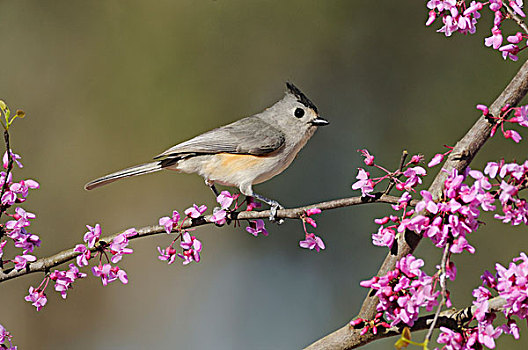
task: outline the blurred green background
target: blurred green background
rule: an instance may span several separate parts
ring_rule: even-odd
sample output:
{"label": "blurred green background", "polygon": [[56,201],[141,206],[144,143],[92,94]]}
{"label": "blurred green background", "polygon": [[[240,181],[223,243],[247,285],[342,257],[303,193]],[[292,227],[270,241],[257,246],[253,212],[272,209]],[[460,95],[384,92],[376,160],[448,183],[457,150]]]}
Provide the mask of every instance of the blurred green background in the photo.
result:
{"label": "blurred green background", "polygon": [[[38,215],[31,229],[44,240],[36,255],[45,256],[79,243],[87,225],[101,224],[105,233],[152,224],[175,209],[183,210],[194,202],[214,206],[214,198],[199,176],[164,173],[126,180],[91,192],[83,191],[83,184],[96,177],[147,160],[176,143],[261,110],[282,97],[287,79],[297,84],[318,106],[322,116],[332,123],[320,130],[287,171],[255,189],[289,207],[354,195],[350,186],[362,161],[355,149],[367,147],[387,168],[397,167],[402,149],[431,158],[445,144],[452,145],[477,119],[476,103],[491,103],[521,64],[508,62],[482,44],[488,34],[491,14],[485,13],[474,36],[447,38],[424,26],[427,14],[424,2],[376,1],[243,1],[235,0],[199,1],[0,1],[0,96],[13,109],[22,108],[28,117],[15,123],[12,133],[12,148],[23,157],[25,167],[14,174],[18,178],[37,178],[42,188],[32,193],[24,208]],[[134,349],[155,348],[200,349],[296,349],[306,345],[348,322],[357,312],[366,292],[357,283],[375,274],[387,250],[372,246],[370,235],[377,228],[372,219],[390,211],[390,207],[373,205],[329,211],[319,215],[317,233],[324,239],[328,249],[318,254],[297,247],[303,236],[301,223],[267,224],[271,236],[255,238],[240,228],[202,227],[195,232],[204,243],[202,263],[185,267],[159,262],[156,247],[168,245],[170,238],[162,235],[132,242],[135,253],[122,261],[131,281],[126,287],[117,282],[105,287],[94,276],[77,282],[65,301],[49,286],[47,307],[39,313],[23,299],[30,284],[37,286],[43,275],[29,275],[0,285],[0,322],[12,332],[19,349]],[[456,256],[460,278],[450,285],[455,306],[466,306],[483,270],[493,268],[495,261],[506,263],[527,247],[526,229],[497,224],[487,215],[487,224],[471,237],[478,253]],[[517,146],[498,137],[488,143],[472,165],[480,168],[489,158],[526,159],[526,140]],[[426,241],[416,251],[431,270],[439,260],[439,252]],[[524,345],[504,335],[497,347],[524,350]],[[371,344],[368,349],[391,349],[395,338]]]}

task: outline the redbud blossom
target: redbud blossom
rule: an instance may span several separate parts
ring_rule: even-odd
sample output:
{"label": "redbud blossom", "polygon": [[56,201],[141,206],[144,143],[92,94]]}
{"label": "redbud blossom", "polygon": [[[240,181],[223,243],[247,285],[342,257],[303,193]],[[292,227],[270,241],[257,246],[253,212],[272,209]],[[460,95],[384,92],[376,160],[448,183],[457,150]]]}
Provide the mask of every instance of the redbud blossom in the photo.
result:
{"label": "redbud blossom", "polygon": [[32,305],[36,307],[37,311],[39,311],[45,306],[47,302],[47,298],[44,292],[38,289],[31,287],[30,286],[29,290],[29,294],[25,298],[26,301],[32,302]]}
{"label": "redbud blossom", "polygon": [[307,233],[309,234],[306,234],[305,240],[299,242],[300,247],[312,250],[315,249],[318,253],[321,249],[325,249],[324,243],[321,238],[312,233]]}
{"label": "redbud blossom", "polygon": [[203,215],[203,213],[207,210],[207,206],[204,205],[198,206],[195,204],[193,204],[193,206],[185,210],[185,215],[187,216],[195,219]]}
{"label": "redbud blossom", "polygon": [[258,220],[253,220],[249,221],[249,226],[245,228],[247,232],[255,236],[256,237],[261,233],[266,236],[268,236],[268,233],[265,227],[264,221],[260,219],[256,219]]}
{"label": "redbud blossom", "polygon": [[180,219],[180,214],[176,211],[174,209],[172,216],[173,217],[163,217],[159,219],[159,225],[164,227],[167,234],[170,234],[174,228],[175,227],[177,226]]}

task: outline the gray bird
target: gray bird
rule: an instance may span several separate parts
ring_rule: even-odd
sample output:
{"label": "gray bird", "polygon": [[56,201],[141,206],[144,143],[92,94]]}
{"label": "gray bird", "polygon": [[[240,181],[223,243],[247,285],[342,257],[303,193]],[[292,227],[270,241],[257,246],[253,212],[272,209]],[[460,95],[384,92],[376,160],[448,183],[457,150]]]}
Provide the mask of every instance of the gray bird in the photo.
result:
{"label": "gray bird", "polygon": [[273,218],[278,208],[283,208],[277,201],[266,198],[253,192],[252,185],[264,182],[279,174],[289,166],[301,149],[313,135],[319,126],[327,125],[328,121],[320,117],[316,106],[292,83],[286,83],[287,89],[285,96],[273,105],[262,112],[239,120],[207,132],[172,147],[155,157],[153,162],[135,166],[101,177],[86,184],[85,189],[90,190],[123,178],[155,172],[164,169],[187,173],[196,173],[203,177],[206,183],[218,197],[214,183],[239,188],[242,194],[253,197],[271,206]]}

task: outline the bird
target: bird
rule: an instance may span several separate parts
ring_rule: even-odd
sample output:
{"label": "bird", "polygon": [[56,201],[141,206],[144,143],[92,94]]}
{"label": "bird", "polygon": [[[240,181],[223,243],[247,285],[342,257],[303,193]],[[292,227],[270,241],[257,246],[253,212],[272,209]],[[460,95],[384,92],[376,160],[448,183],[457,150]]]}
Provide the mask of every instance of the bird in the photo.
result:
{"label": "bird", "polygon": [[121,170],[96,179],[87,183],[85,189],[90,190],[113,182],[123,178],[151,173],[166,169],[186,173],[196,173],[204,178],[205,182],[218,197],[219,193],[214,184],[238,188],[247,197],[252,197],[269,205],[271,209],[270,220],[274,218],[278,209],[284,208],[279,202],[265,197],[254,192],[252,186],[264,182],[281,173],[290,165],[300,151],[320,126],[329,125],[328,121],[320,116],[317,107],[304,93],[291,82],[287,82],[284,97],[262,112],[236,121],[209,131],[183,142],[179,143],[154,157],[153,161]]}

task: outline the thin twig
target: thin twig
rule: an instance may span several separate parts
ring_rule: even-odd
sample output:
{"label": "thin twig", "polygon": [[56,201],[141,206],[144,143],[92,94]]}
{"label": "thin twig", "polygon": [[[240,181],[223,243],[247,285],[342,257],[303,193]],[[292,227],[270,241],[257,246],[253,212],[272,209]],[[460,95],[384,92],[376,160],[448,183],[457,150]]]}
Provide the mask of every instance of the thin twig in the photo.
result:
{"label": "thin twig", "polygon": [[[323,202],[296,208],[278,210],[275,218],[293,219],[297,219],[304,215],[305,211],[312,208],[318,208],[322,210],[327,210],[371,203],[377,203],[398,204],[399,197],[385,195],[377,193],[374,197],[352,197]],[[69,248],[51,256],[39,259],[32,263],[27,265],[26,269],[18,271],[12,268],[4,270],[0,269],[0,282],[31,273],[48,271],[52,268],[72,260],[80,253],[74,252],[74,248]],[[268,219],[271,213],[270,209],[261,211],[253,211],[233,212],[229,214],[230,221],[241,220]],[[163,226],[155,225],[137,229],[138,235],[130,237],[129,240],[165,233],[165,229]],[[208,224],[212,224],[211,219],[211,214],[197,219],[185,221],[181,228],[181,230]],[[110,242],[123,231],[105,237],[101,237],[99,241]],[[409,205],[415,206],[419,200],[412,200]],[[96,251],[99,247],[96,245],[91,251]]]}
{"label": "thin twig", "polygon": [[507,3],[503,1],[503,5],[506,9],[508,14],[516,23],[520,27],[528,34],[528,26],[524,22],[520,16],[516,14],[513,10]]}
{"label": "thin twig", "polygon": [[[407,149],[402,152],[402,154],[399,167],[397,171],[397,172],[401,172],[403,169],[405,162],[406,159],[408,155]],[[390,182],[387,188],[383,193],[385,194],[389,194],[390,190],[391,191],[395,184],[395,180],[392,178],[391,177]]]}
{"label": "thin twig", "polygon": [[441,310],[445,303],[446,299],[446,269],[447,259],[450,247],[450,243],[447,243],[444,250],[441,261],[441,267],[440,265],[441,270],[439,278],[440,282],[441,291],[441,295],[440,302],[435,313],[433,320],[425,338],[426,345],[430,340],[432,336],[435,327],[437,323]]}
{"label": "thin twig", "polygon": [[[8,187],[8,178],[13,166],[13,158],[11,153],[10,144],[9,134],[7,130],[4,130],[4,140],[6,147],[6,149],[8,160],[6,172],[3,185],[2,186],[0,194],[0,199],[2,198],[4,194]],[[3,214],[4,214],[8,207],[4,205],[0,205],[0,219]],[[0,239],[3,233],[3,232],[0,231]]]}

